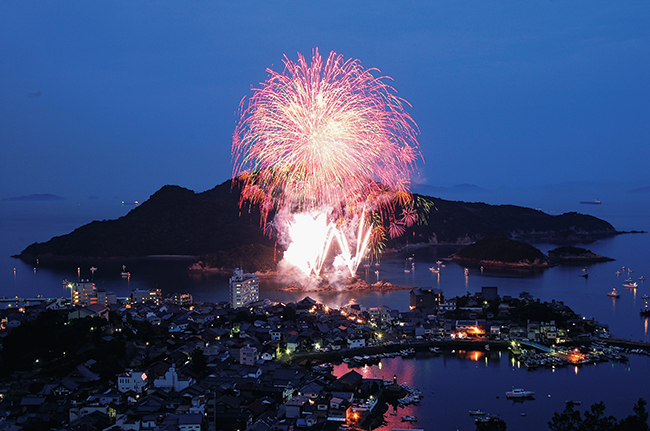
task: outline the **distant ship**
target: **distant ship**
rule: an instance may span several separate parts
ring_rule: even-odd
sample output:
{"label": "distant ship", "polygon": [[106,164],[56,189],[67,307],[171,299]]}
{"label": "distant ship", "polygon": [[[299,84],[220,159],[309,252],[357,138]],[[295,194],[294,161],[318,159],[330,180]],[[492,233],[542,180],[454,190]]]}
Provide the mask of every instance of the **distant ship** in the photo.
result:
{"label": "distant ship", "polygon": [[595,199],[597,200],[585,201],[580,201],[581,204],[601,204],[601,200],[599,199]]}

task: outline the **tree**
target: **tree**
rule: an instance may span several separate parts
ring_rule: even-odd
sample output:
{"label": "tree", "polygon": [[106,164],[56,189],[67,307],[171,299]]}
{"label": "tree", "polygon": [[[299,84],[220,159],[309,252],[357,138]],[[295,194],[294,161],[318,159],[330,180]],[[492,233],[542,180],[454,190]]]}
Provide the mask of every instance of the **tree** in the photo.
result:
{"label": "tree", "polygon": [[650,430],[648,423],[648,413],[646,409],[647,402],[643,399],[641,397],[633,407],[634,414],[622,419],[614,429],[617,431],[646,431]]}
{"label": "tree", "polygon": [[550,429],[553,431],[578,431],[582,421],[580,412],[575,410],[574,403],[568,402],[565,407],[565,410],[561,413],[555,412],[552,419],[548,424]]}
{"label": "tree", "polygon": [[591,431],[612,431],[616,423],[616,419],[612,416],[604,416],[605,405],[603,401],[592,405],[589,411],[584,412],[584,419],[582,422],[580,430]]}
{"label": "tree", "polygon": [[617,422],[613,416],[604,416],[605,406],[603,402],[596,403],[591,406],[589,410],[584,412],[584,418],[582,418],[580,411],[575,410],[575,404],[569,401],[562,413],[555,412],[552,420],[548,422],[549,428],[553,431],[650,431],[648,424],[648,413],[646,410],[646,401],[643,399],[639,399],[633,408],[634,414]]}

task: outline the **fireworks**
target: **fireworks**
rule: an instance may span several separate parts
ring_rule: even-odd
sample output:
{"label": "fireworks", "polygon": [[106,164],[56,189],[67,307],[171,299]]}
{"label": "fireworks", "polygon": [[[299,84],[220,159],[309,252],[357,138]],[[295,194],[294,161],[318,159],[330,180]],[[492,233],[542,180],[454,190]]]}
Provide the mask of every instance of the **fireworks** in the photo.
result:
{"label": "fireworks", "polygon": [[[242,181],[242,203],[249,202],[260,205],[264,224],[271,212],[282,212],[311,214],[312,221],[325,219],[326,223],[311,245],[316,256],[307,265],[308,271],[318,274],[331,243],[336,240],[349,272],[354,272],[370,241],[376,242],[378,223],[372,221],[386,219],[391,226],[390,234],[400,234],[414,219],[409,191],[410,175],[420,154],[416,138],[417,126],[403,107],[405,102],[396,96],[395,90],[373,74],[378,69],[364,69],[358,60],[344,58],[332,52],[324,63],[318,51],[314,50],[310,64],[300,53],[297,62],[292,62],[285,56],[283,74],[268,69],[269,78],[256,89],[247,104],[242,100],[240,121],[235,130],[232,151],[234,165],[233,176]],[[278,230],[296,239],[297,218],[288,218]],[[395,204],[405,209],[401,217],[395,217]],[[304,232],[300,241],[306,242]]]}

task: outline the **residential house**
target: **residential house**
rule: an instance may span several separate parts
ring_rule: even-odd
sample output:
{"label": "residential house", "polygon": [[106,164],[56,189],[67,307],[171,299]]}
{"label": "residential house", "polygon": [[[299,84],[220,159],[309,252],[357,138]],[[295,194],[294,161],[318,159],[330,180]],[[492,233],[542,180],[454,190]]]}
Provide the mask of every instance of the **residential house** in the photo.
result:
{"label": "residential house", "polygon": [[118,387],[118,391],[124,393],[132,391],[138,394],[142,393],[147,384],[147,374],[143,372],[135,372],[131,370],[127,370],[127,371],[118,375],[117,380]]}

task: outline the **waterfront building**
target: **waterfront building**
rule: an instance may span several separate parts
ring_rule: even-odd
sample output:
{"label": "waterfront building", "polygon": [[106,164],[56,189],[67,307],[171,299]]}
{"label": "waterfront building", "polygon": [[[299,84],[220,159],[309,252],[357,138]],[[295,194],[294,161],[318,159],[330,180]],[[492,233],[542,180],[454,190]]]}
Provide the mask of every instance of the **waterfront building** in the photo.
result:
{"label": "waterfront building", "polygon": [[241,269],[236,268],[233,275],[230,279],[229,283],[230,293],[230,300],[231,308],[235,309],[249,306],[253,303],[259,301],[259,279],[257,275],[253,274],[245,274]]}
{"label": "waterfront building", "polygon": [[383,323],[390,323],[391,319],[391,309],[385,305],[381,305],[377,307],[372,307],[368,309],[371,320],[376,322],[380,324]]}
{"label": "waterfront building", "polygon": [[111,292],[106,292],[105,288],[97,288],[94,282],[82,279],[76,282],[70,282],[67,280],[63,280],[63,289],[70,289],[70,301],[71,305],[80,306],[85,306],[96,305],[107,306],[117,304],[117,298],[115,294]]}
{"label": "waterfront building", "polygon": [[132,290],[131,299],[132,304],[143,304],[151,300],[154,304],[159,305],[162,303],[162,294],[160,289],[143,290],[139,289]]}
{"label": "waterfront building", "polygon": [[191,306],[194,303],[192,294],[187,293],[176,293],[173,297],[173,302],[177,305],[183,307]]}
{"label": "waterfront building", "polygon": [[444,301],[443,291],[438,288],[425,289],[419,288],[410,291],[410,309],[437,309]]}
{"label": "waterfront building", "polygon": [[66,289],[70,289],[70,300],[72,305],[89,305],[92,303],[97,303],[97,290],[95,284],[88,280],[81,280],[77,282],[68,282],[67,280],[63,280],[63,287]]}

